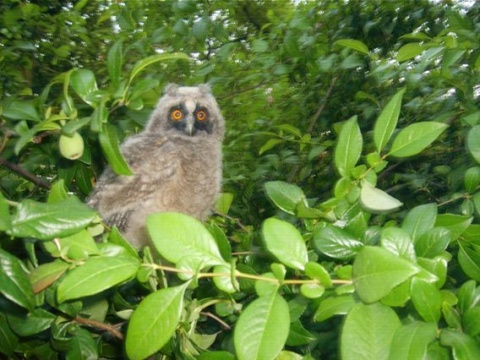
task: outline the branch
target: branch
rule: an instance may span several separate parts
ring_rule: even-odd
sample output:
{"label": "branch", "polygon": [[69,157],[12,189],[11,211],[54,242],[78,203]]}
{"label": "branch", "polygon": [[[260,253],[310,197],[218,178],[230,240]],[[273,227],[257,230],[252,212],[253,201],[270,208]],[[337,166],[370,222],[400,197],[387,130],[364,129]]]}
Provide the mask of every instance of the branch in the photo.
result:
{"label": "branch", "polygon": [[88,319],[77,316],[73,318],[73,321],[77,322],[77,323],[89,326],[98,329],[106,331],[111,334],[118,339],[122,341],[124,340],[124,335],[118,330],[113,326],[102,322],[90,319]]}
{"label": "branch", "polygon": [[330,83],[330,85],[324,98],[323,99],[322,103],[317,111],[312,118],[309,125],[308,129],[308,133],[311,133],[318,119],[321,115],[324,109],[336,83],[338,79],[338,76],[334,76],[336,77],[333,77]]}
{"label": "branch", "polygon": [[0,166],[3,166],[7,168],[20,176],[25,179],[33,183],[38,186],[47,190],[50,190],[51,186],[49,183],[38,177],[28,171],[17,165],[9,162],[1,158],[0,159]]}

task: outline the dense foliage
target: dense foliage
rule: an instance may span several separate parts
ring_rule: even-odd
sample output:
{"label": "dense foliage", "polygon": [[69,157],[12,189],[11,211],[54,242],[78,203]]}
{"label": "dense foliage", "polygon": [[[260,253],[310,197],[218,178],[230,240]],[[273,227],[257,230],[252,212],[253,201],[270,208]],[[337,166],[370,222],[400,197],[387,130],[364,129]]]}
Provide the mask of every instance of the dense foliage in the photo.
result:
{"label": "dense foliage", "polygon": [[[10,358],[51,359],[118,358],[143,359],[157,353],[158,358],[215,359],[480,359],[480,196],[480,4],[457,1],[277,1],[273,0],[157,1],[66,1],[4,0],[0,6],[0,353]],[[83,203],[100,171],[108,164],[120,175],[130,171],[119,151],[119,141],[143,127],[164,86],[171,82],[185,84],[210,83],[229,127],[224,147],[224,191],[214,215],[204,224],[179,213],[152,214],[147,223],[153,246],[137,252],[115,229],[105,228],[97,214]]]}

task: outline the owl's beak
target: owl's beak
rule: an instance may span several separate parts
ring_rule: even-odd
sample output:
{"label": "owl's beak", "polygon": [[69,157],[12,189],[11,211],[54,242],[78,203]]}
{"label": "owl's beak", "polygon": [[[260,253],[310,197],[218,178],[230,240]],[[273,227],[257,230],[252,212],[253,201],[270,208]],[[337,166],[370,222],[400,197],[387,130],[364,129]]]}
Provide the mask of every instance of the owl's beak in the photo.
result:
{"label": "owl's beak", "polygon": [[186,120],[185,127],[185,131],[189,136],[193,136],[195,131],[195,126],[194,128],[195,122],[194,118],[189,116]]}

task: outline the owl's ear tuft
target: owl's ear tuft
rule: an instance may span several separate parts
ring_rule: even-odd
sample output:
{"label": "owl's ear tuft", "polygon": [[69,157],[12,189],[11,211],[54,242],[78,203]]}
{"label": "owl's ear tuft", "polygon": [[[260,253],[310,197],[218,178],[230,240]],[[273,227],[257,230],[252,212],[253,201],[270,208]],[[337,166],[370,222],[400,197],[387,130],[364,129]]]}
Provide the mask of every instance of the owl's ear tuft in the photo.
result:
{"label": "owl's ear tuft", "polygon": [[200,84],[198,87],[198,88],[202,94],[210,94],[211,92],[211,90],[210,85],[206,84]]}
{"label": "owl's ear tuft", "polygon": [[164,90],[164,93],[170,95],[170,96],[174,96],[176,95],[180,85],[171,83],[167,85]]}

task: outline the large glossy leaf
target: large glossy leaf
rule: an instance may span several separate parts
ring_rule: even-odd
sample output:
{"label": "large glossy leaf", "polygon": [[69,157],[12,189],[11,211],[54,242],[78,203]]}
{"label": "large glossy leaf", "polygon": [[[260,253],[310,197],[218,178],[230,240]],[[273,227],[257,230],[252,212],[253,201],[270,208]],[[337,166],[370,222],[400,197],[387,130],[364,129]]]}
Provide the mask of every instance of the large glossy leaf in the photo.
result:
{"label": "large glossy leaf", "polygon": [[71,265],[61,260],[55,260],[55,261],[44,264],[32,270],[29,276],[34,292],[38,293],[48,287],[61,277]]}
{"label": "large glossy leaf", "polygon": [[477,341],[468,335],[453,330],[443,329],[440,338],[440,343],[445,346],[451,347],[454,360],[461,360],[480,359],[480,347]]}
{"label": "large glossy leaf", "polygon": [[411,297],[413,305],[424,321],[436,324],[439,320],[441,315],[441,309],[443,301],[442,296],[440,292],[435,285],[420,279],[414,277],[411,282]]}
{"label": "large glossy leaf", "polygon": [[81,99],[91,105],[92,104],[88,97],[90,94],[98,89],[95,77],[95,74],[91,70],[87,69],[77,69],[71,74],[70,83],[75,92],[79,95]]}
{"label": "large glossy leaf", "polygon": [[189,283],[182,284],[184,285],[159,290],[149,295],[144,299],[133,313],[128,326],[125,345],[128,357],[133,360],[139,359],[145,359],[161,349],[170,339],[173,335],[179,323],[183,307],[183,299],[185,291]]}
{"label": "large glossy leaf", "polygon": [[402,89],[394,95],[384,108],[377,119],[374,126],[374,131],[373,136],[375,145],[379,154],[383,150],[389,141],[397,125],[398,120],[400,112],[402,99],[405,89]]}
{"label": "large glossy leaf", "polygon": [[436,338],[436,334],[437,328],[435,324],[416,321],[399,327],[396,331],[392,343],[390,354],[388,358],[390,360],[401,360],[424,359],[426,355],[428,345]]}
{"label": "large glossy leaf", "polygon": [[473,217],[464,215],[450,214],[441,214],[437,216],[435,223],[435,227],[442,227],[448,229],[451,233],[452,238],[450,239],[453,241],[460,237],[468,228],[473,220]]}
{"label": "large glossy leaf", "polygon": [[420,43],[408,43],[401,47],[398,52],[397,57],[397,61],[402,62],[409,60],[421,54],[425,49],[425,47]]}
{"label": "large glossy leaf", "polygon": [[437,205],[433,203],[418,206],[409,211],[402,223],[402,227],[411,237],[415,241],[423,234],[434,227],[437,215]]}
{"label": "large glossy leaf", "polygon": [[264,184],[267,195],[276,206],[282,210],[290,214],[294,215],[298,204],[303,201],[306,201],[306,199],[302,189],[295,185],[291,184],[281,181],[271,181]]}
{"label": "large glossy leaf", "polygon": [[189,56],[183,53],[174,53],[168,54],[160,54],[152,55],[137,62],[130,73],[129,82],[130,84],[134,78],[142,71],[146,68],[156,63],[161,61],[172,60],[190,60]]}
{"label": "large glossy leaf", "polygon": [[6,200],[1,192],[0,193],[0,231],[5,231],[3,232],[11,231],[11,216],[9,210],[9,206]]}
{"label": "large glossy leaf", "polygon": [[108,52],[107,59],[107,67],[110,79],[114,87],[117,87],[120,81],[121,74],[121,70],[123,63],[122,40],[117,40],[112,46]]}
{"label": "large glossy leaf", "polygon": [[467,139],[467,148],[470,153],[477,163],[480,163],[480,125],[476,125],[468,132]]}
{"label": "large glossy leaf", "polygon": [[349,48],[353,50],[357,51],[365,55],[369,55],[369,50],[367,46],[361,41],[353,39],[343,39],[336,41],[334,44]]}
{"label": "large glossy leaf", "polygon": [[404,258],[415,262],[416,258],[412,240],[408,234],[403,229],[391,226],[383,229],[381,237],[381,243],[382,247],[388,250],[394,254]]}
{"label": "large glossy leaf", "polygon": [[359,303],[353,307],[347,316],[345,322],[341,336],[341,358],[344,360],[381,360],[387,359],[391,349],[391,343],[397,329],[402,325],[396,313],[391,308],[379,303],[370,305]]}
{"label": "large glossy leaf", "polygon": [[239,360],[264,360],[275,359],[282,349],[288,337],[290,320],[288,304],[282,297],[275,292],[272,292],[267,295],[261,297],[252,302],[242,313],[238,319],[235,329],[234,336],[235,351]]}
{"label": "large glossy leaf", "polygon": [[60,303],[69,300],[93,295],[133,278],[140,266],[139,262],[136,258],[128,256],[114,257],[98,256],[89,258],[84,264],[75,268],[66,274],[57,289],[57,298]]}
{"label": "large glossy leaf", "polygon": [[357,302],[355,298],[351,295],[342,295],[338,296],[332,297],[327,298],[321,302],[314,316],[314,321],[321,322],[330,318],[336,315],[346,315]]}
{"label": "large glossy leaf", "polygon": [[405,282],[421,270],[412,262],[397,256],[387,250],[378,247],[366,246],[356,256],[353,266],[353,279],[356,290],[360,298],[367,303],[372,303],[377,301],[388,295],[394,288]]}
{"label": "large glossy leaf", "polygon": [[442,254],[447,248],[452,238],[451,232],[445,228],[438,227],[427,231],[419,238],[415,244],[415,250],[417,255],[423,257],[429,258],[433,258],[437,256]]}
{"label": "large glossy leaf", "polygon": [[3,109],[2,115],[8,118],[19,120],[26,120],[41,121],[40,116],[35,106],[33,101],[27,100],[13,100],[6,105]]}
{"label": "large glossy leaf", "polygon": [[315,247],[319,252],[332,258],[344,260],[349,259],[355,255],[364,245],[363,243],[356,239],[349,233],[347,231],[329,224],[324,227],[317,227],[314,232],[313,239]]}
{"label": "large glossy leaf", "polygon": [[49,328],[52,323],[56,317],[55,315],[41,308],[37,308],[30,313],[26,314],[13,313],[6,315],[11,328],[13,329],[15,333],[23,337],[34,335],[39,333]]}
{"label": "large glossy leaf", "polygon": [[58,237],[64,237],[75,233],[86,227],[96,217],[96,212],[80,201],[77,197],[72,196],[63,201],[54,203],[42,203],[30,200],[25,200],[18,205],[15,212],[12,217],[12,227],[11,234],[17,237],[30,237],[42,240],[49,240]]}
{"label": "large glossy leaf", "polygon": [[393,211],[401,207],[404,204],[398,200],[387,193],[373,186],[367,181],[363,181],[362,183],[360,195],[360,203],[364,209],[370,212],[375,213],[380,213]]}
{"label": "large glossy leaf", "polygon": [[110,165],[115,172],[119,175],[132,175],[132,172],[124,158],[120,150],[119,146],[119,142],[115,127],[109,124],[104,124],[102,132],[99,133],[99,141],[103,151]]}
{"label": "large glossy leaf", "polygon": [[357,121],[357,117],[355,116],[344,123],[340,131],[340,132],[334,154],[334,162],[338,171],[341,176],[350,176],[350,172],[355,166],[361,155],[363,143],[362,135]]}
{"label": "large glossy leaf", "polygon": [[30,282],[24,269],[19,259],[4,250],[0,249],[0,293],[6,298],[20,306],[32,311],[35,304],[34,294]]}
{"label": "large glossy leaf", "polygon": [[16,334],[12,330],[7,321],[6,316],[2,313],[0,313],[0,344],[2,345],[0,348],[0,352],[7,356],[9,358],[13,358],[18,342],[18,338]]}
{"label": "large glossy leaf", "polygon": [[477,252],[469,248],[464,246],[460,242],[460,247],[458,253],[458,260],[463,271],[471,278],[477,281],[480,281],[480,253]]}
{"label": "large glossy leaf", "polygon": [[263,237],[267,250],[271,252],[280,262],[292,268],[302,270],[304,269],[305,264],[308,260],[307,248],[305,242],[300,233],[294,226],[287,222],[274,218],[269,218],[263,222],[262,231]]}
{"label": "large glossy leaf", "polygon": [[156,249],[164,258],[173,263],[178,264],[183,258],[192,260],[188,266],[194,269],[208,267],[218,265],[230,265],[222,258],[215,240],[202,223],[194,218],[184,214],[169,212],[150,215],[147,220],[147,227],[153,243]]}
{"label": "large glossy leaf", "polygon": [[440,135],[448,126],[444,124],[436,122],[419,122],[410,125],[400,131],[393,141],[392,146],[390,150],[389,155],[397,157],[407,157],[415,155],[421,152],[440,136]]}

